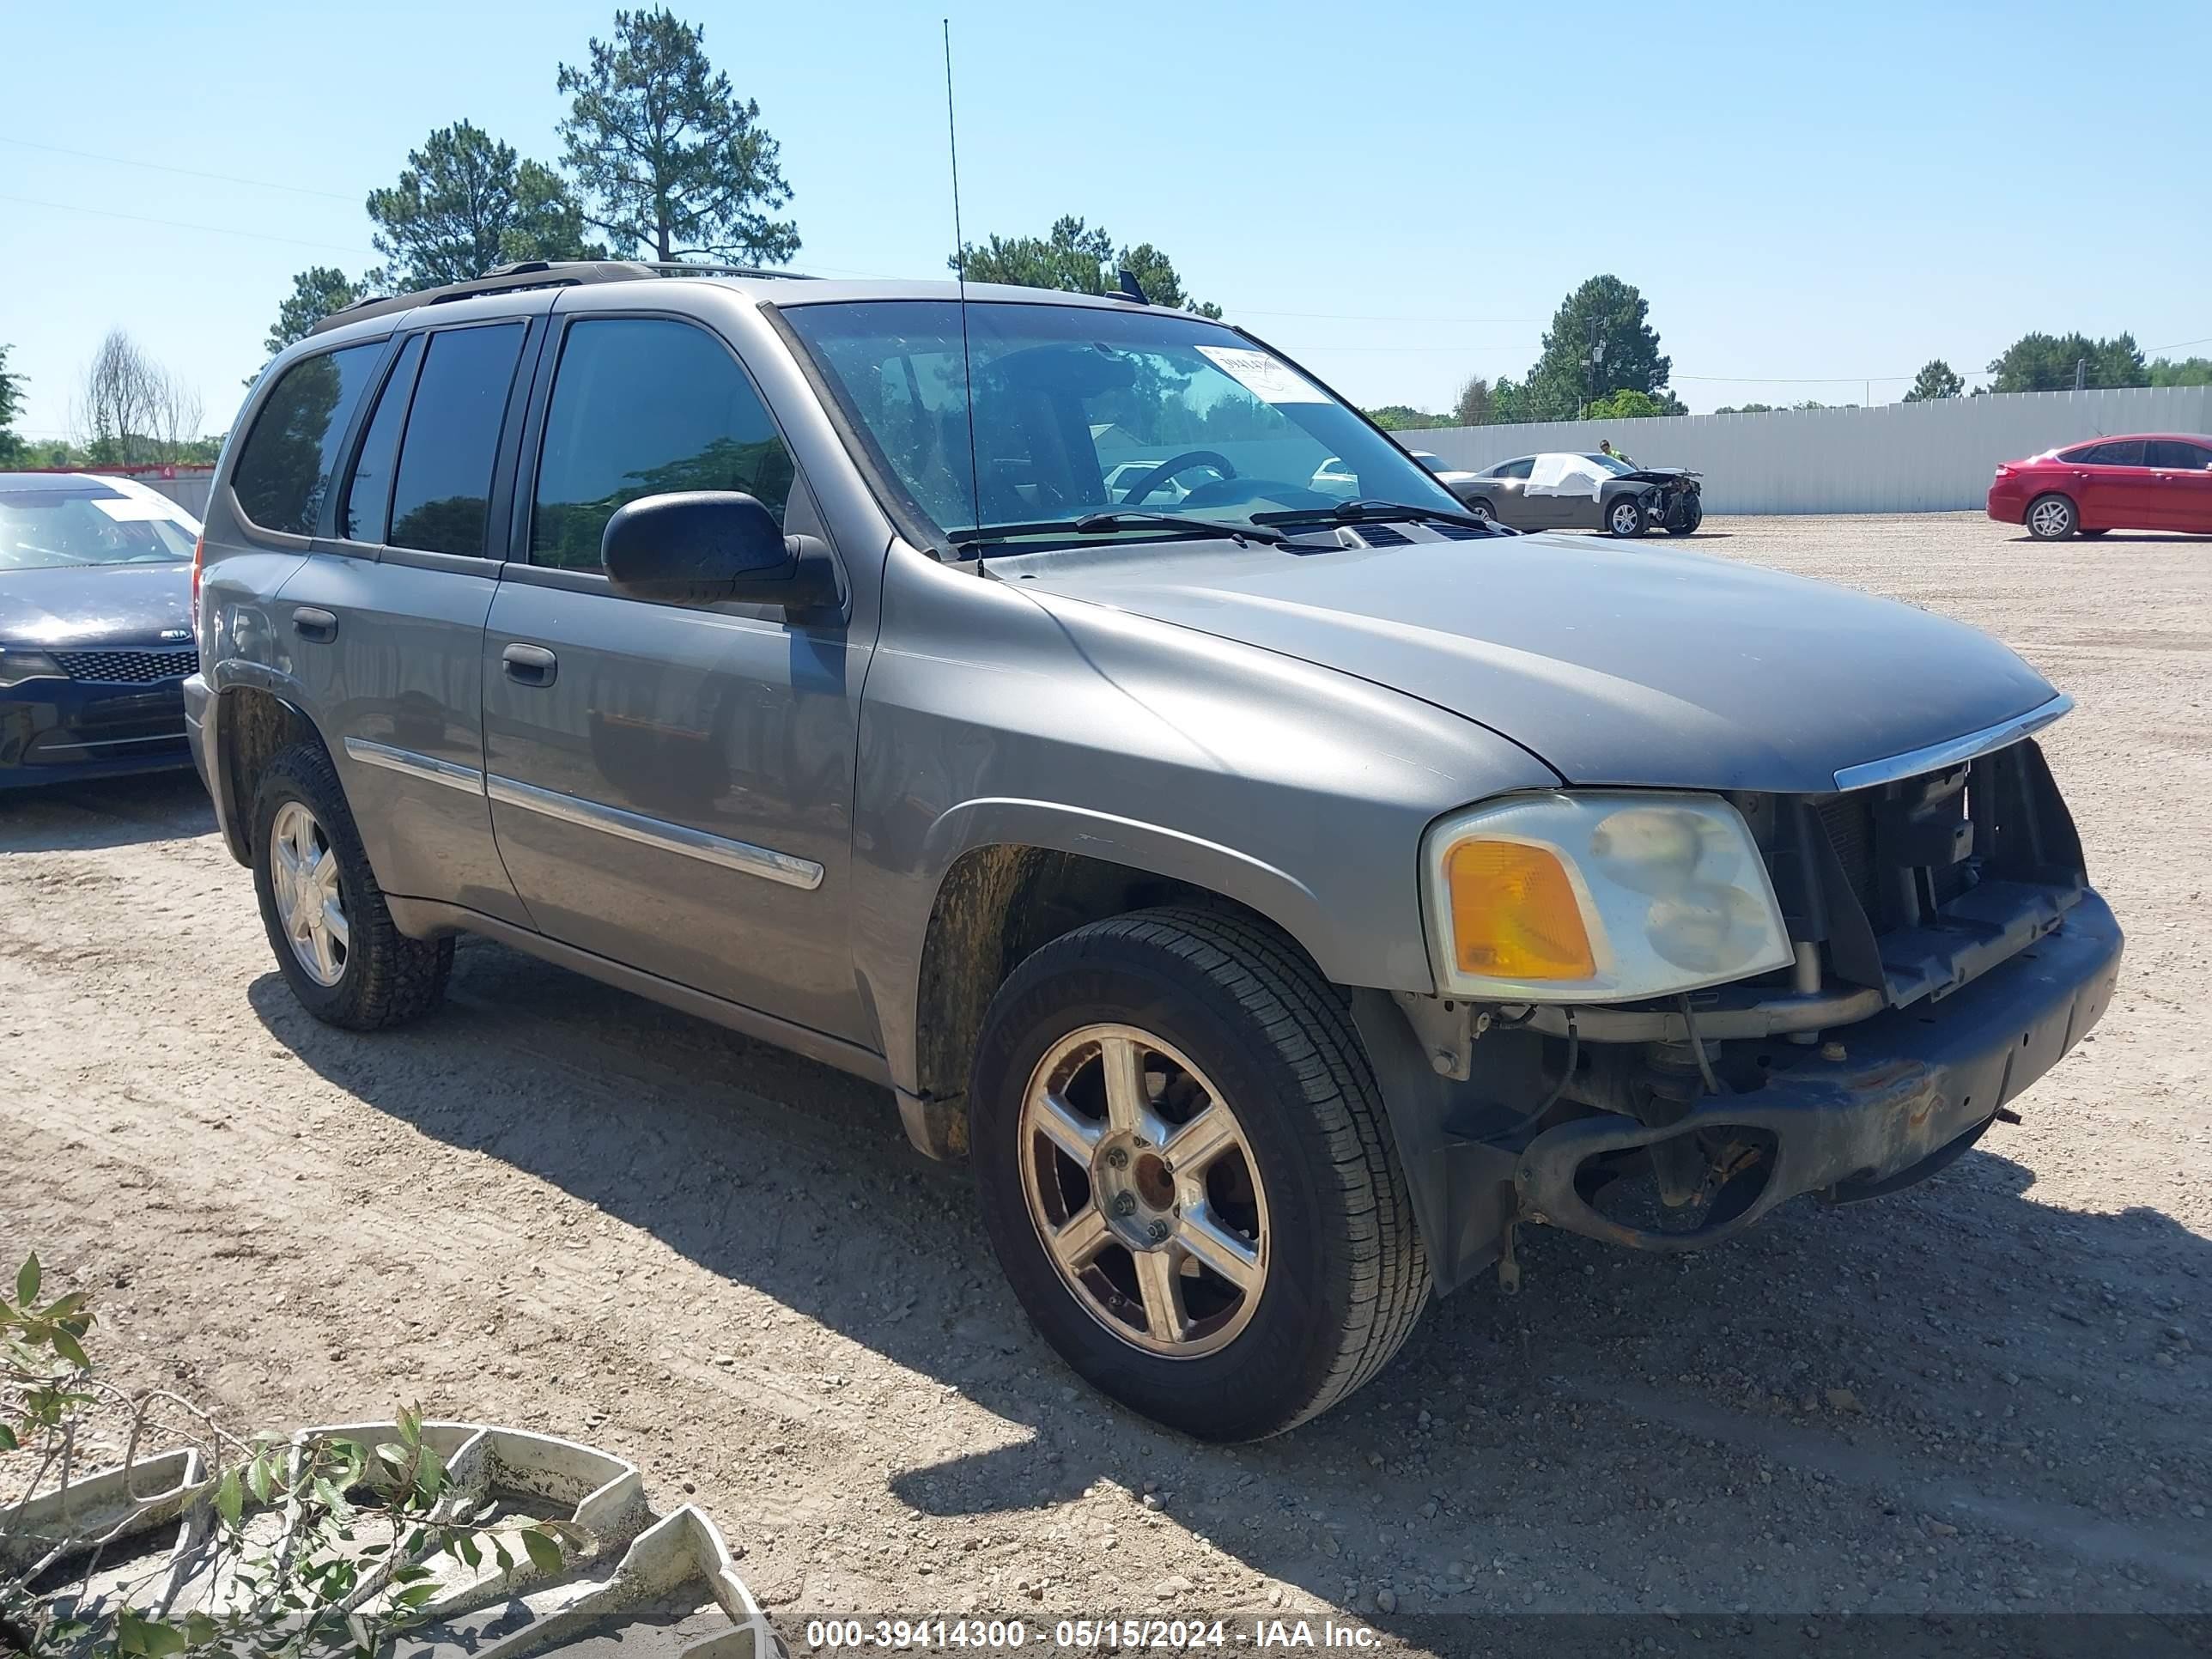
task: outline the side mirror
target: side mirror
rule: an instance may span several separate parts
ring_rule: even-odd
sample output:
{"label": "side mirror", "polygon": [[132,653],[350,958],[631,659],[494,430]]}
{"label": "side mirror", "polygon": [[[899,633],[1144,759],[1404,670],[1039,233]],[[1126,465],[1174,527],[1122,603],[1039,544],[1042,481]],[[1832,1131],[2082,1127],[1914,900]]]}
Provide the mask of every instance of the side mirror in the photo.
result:
{"label": "side mirror", "polygon": [[733,601],[776,605],[793,612],[836,607],[840,600],[835,562],[826,544],[811,537],[786,535],[768,507],[749,494],[730,491],[689,491],[646,496],[620,507],[608,521],[602,539],[602,563],[615,591],[630,597],[670,603],[696,604]]}

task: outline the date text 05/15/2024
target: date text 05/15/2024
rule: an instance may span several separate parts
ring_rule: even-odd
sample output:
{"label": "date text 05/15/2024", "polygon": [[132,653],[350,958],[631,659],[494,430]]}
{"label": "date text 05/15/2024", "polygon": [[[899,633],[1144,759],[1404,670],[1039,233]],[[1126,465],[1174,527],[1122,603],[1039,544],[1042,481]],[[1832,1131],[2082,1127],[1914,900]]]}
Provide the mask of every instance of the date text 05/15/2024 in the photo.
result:
{"label": "date text 05/15/2024", "polygon": [[804,1632],[809,1650],[866,1650],[932,1652],[966,1650],[984,1653],[1016,1651],[1034,1645],[1047,1651],[1333,1649],[1365,1650],[1376,1647],[1379,1639],[1373,1627],[1328,1620],[1260,1618],[1241,1625],[1221,1620],[1138,1618],[1057,1620],[1048,1637],[1042,1626],[1032,1631],[1024,1620],[915,1619],[810,1620]]}

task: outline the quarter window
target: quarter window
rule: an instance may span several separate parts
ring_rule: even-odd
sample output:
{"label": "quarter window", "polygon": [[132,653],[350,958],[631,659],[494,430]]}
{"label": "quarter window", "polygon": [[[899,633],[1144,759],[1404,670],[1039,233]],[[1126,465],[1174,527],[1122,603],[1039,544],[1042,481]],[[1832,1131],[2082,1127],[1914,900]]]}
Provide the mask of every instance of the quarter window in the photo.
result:
{"label": "quarter window", "polygon": [[247,520],[259,528],[304,536],[317,534],[324,498],[329,490],[352,412],[386,348],[382,341],[307,356],[287,368],[262,405],[233,471],[232,486]]}
{"label": "quarter window", "polygon": [[605,525],[619,507],[647,495],[698,489],[741,491],[755,496],[781,520],[794,480],[793,459],[748,377],[721,342],[691,325],[665,319],[615,318],[577,321],[568,331],[548,410],[532,530],[532,560],[544,566],[597,569]]}
{"label": "quarter window", "polygon": [[501,428],[526,325],[518,323],[444,330],[431,335],[407,418],[393,484],[388,543],[408,549],[484,556],[489,491]]}
{"label": "quarter window", "polygon": [[356,460],[337,521],[341,538],[379,544],[386,540],[392,487],[392,472],[419,363],[424,352],[425,336],[410,337],[379,398]]}

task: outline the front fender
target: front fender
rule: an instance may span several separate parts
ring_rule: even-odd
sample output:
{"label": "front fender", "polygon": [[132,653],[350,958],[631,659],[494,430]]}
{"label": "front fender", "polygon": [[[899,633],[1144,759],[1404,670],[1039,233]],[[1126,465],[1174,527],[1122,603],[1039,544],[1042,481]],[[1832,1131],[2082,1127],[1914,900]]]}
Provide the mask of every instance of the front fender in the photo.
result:
{"label": "front fender", "polygon": [[970,851],[988,846],[1023,846],[1103,860],[1216,892],[1268,918],[1307,949],[1327,973],[1330,959],[1343,960],[1350,948],[1314,891],[1301,879],[1258,857],[1176,829],[1065,803],[1002,797],[965,801],[939,818],[924,842],[923,867],[931,872],[932,901],[954,865]]}

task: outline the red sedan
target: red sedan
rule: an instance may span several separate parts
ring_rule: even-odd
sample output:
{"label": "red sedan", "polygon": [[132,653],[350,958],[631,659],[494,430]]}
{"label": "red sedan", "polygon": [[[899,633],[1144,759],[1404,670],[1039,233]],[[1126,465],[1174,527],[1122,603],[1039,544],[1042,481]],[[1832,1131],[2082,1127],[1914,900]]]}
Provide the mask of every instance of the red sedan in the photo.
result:
{"label": "red sedan", "polygon": [[1998,466],[1987,498],[1988,516],[2002,522],[2021,524],[2038,539],[2056,540],[2077,533],[2094,537],[2116,528],[2169,530],[2212,536],[2212,437],[2190,434],[2142,434],[2100,439]]}

